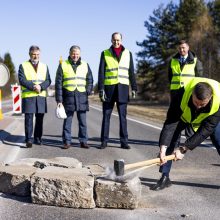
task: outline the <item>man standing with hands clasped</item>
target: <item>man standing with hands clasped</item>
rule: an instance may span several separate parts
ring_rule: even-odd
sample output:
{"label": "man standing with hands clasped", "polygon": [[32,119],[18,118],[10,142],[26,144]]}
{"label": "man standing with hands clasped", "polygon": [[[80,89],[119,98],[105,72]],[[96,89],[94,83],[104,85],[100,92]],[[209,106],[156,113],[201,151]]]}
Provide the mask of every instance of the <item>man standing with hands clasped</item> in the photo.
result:
{"label": "man standing with hands clasped", "polygon": [[51,81],[48,68],[46,64],[44,64],[39,61],[40,55],[40,48],[37,46],[30,46],[29,53],[30,59],[19,66],[19,70],[18,75],[19,81],[22,87],[22,111],[25,115],[25,135],[26,147],[28,148],[32,147],[33,122],[33,117],[34,113],[36,118],[35,122],[34,135],[34,143],[38,145],[42,145],[43,121],[44,113],[48,112],[47,111],[46,90],[51,85]]}
{"label": "man standing with hands clasped", "polygon": [[118,32],[113,33],[111,38],[112,46],[108,49],[104,50],[101,55],[99,69],[98,82],[99,96],[103,104],[103,115],[101,133],[101,149],[106,148],[109,140],[110,117],[115,103],[116,103],[119,116],[120,126],[120,138],[121,148],[126,149],[130,149],[128,142],[127,121],[126,117],[127,113],[127,104],[129,100],[129,84],[131,84],[132,93],[132,97],[135,98],[136,93],[137,89],[134,71],[134,68],[132,54],[129,50],[125,49],[122,43],[122,35]]}
{"label": "man standing with hands clasped", "polygon": [[[159,172],[163,173],[160,179],[151,189],[157,191],[165,188],[171,186],[171,182],[169,178],[169,174],[171,169],[172,161],[165,161],[164,159],[165,155],[175,154],[175,160],[179,160],[183,159],[184,155],[187,151],[192,150],[202,143],[207,138],[210,136],[213,144],[216,148],[220,156],[220,86],[219,82],[211,79],[197,77],[193,77],[186,85],[182,94],[179,94],[179,98],[173,100],[168,110],[167,117],[160,135],[159,145],[160,147],[160,156],[161,164]],[[180,144],[180,140],[179,136],[186,126],[192,129],[191,135],[187,137],[187,139],[184,144]],[[182,146],[175,149],[177,143]]]}
{"label": "man standing with hands clasped", "polygon": [[184,85],[185,85],[194,77],[203,77],[203,67],[201,62],[197,57],[194,52],[190,50],[188,42],[185,40],[180,40],[178,44],[178,53],[176,53],[169,63],[168,76],[169,81],[170,85],[170,90],[171,100],[183,90]]}
{"label": "man standing with hands clasped", "polygon": [[76,112],[78,120],[79,127],[78,136],[80,143],[80,148],[89,148],[89,145],[87,144],[88,136],[87,132],[86,115],[86,111],[89,111],[88,97],[91,93],[93,88],[93,78],[91,70],[88,63],[82,60],[80,55],[81,51],[79,46],[74,45],[70,48],[69,52],[69,56],[67,60],[62,62],[59,66],[57,70],[55,86],[56,92],[56,99],[58,106],[63,105],[66,111],[67,117],[64,121],[63,126],[63,132],[62,136],[63,140],[63,145],[62,149],[68,149],[71,145],[71,138],[72,140],[71,131],[72,121],[74,112]]}

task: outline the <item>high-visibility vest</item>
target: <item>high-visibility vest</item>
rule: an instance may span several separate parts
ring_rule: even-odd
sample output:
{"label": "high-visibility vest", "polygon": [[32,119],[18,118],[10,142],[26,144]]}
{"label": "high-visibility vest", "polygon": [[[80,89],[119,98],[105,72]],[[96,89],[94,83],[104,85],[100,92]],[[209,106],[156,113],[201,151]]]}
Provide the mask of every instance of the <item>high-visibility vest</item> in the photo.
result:
{"label": "high-visibility vest", "polygon": [[129,74],[130,58],[130,54],[129,50],[125,49],[122,53],[120,61],[118,63],[118,60],[114,57],[113,56],[109,49],[104,51],[104,56],[106,64],[105,73],[104,85],[114,85],[119,83],[127,85],[129,85]]}
{"label": "high-visibility vest", "polygon": [[[182,112],[181,118],[185,123],[189,123],[192,124],[193,130],[196,131],[197,131],[200,126],[202,121],[209,116],[212,115],[218,111],[220,106],[220,83],[214,80],[205,78],[196,77],[189,82],[185,88],[185,90],[181,103],[181,109],[183,113]],[[209,84],[212,88],[213,91],[212,104],[210,112],[206,113],[200,113],[197,118],[196,118],[192,121],[191,115],[191,110],[188,105],[189,100],[192,94],[194,88],[196,84],[200,83],[198,82],[205,82]]]}
{"label": "high-visibility vest", "polygon": [[[40,62],[38,64],[37,73],[31,63],[29,61],[25,61],[27,62],[22,63],[22,65],[26,79],[29,81],[31,81],[36,85],[40,84],[46,80],[47,69],[47,65]],[[39,93],[35,92],[37,91],[32,91],[23,86],[22,87],[22,98],[26,98],[40,96],[46,97],[46,91],[44,90]]]}
{"label": "high-visibility vest", "polygon": [[77,67],[76,72],[73,69],[71,63],[67,60],[63,62],[62,62],[61,66],[63,71],[63,88],[67,89],[69,91],[73,91],[77,89],[80,92],[85,92],[86,90],[86,78],[88,71],[88,65],[85,61],[81,61],[81,64]]}
{"label": "high-visibility vest", "polygon": [[184,65],[183,69],[181,71],[179,60],[173,58],[171,61],[172,77],[170,86],[170,90],[175,90],[179,89],[187,84],[192,78],[193,77],[195,77],[195,68],[197,60],[197,58],[194,58],[194,62],[192,64],[188,64]]}

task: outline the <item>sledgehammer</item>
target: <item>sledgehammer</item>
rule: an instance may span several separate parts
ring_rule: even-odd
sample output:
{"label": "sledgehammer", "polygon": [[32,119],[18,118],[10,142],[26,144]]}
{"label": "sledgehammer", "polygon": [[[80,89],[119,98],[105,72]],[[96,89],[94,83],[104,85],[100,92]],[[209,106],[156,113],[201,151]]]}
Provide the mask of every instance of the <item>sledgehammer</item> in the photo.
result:
{"label": "sledgehammer", "polygon": [[[114,169],[116,176],[122,176],[124,175],[124,171],[127,170],[137,168],[137,171],[141,170],[142,168],[144,169],[150,167],[154,165],[160,164],[160,158],[154,158],[156,159],[147,160],[139,162],[129,164],[125,165],[123,159],[115,160],[114,161]],[[170,156],[165,156],[165,160],[173,160],[175,157],[175,155],[168,155]],[[134,171],[135,173],[135,170]]]}

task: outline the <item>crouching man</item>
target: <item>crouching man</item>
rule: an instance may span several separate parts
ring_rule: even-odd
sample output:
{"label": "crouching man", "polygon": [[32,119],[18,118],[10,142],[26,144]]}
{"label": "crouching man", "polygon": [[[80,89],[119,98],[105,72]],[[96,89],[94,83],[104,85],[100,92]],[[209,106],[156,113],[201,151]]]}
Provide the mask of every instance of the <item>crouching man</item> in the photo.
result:
{"label": "crouching man", "polygon": [[[181,160],[187,151],[192,150],[203,142],[206,138],[210,137],[220,156],[220,84],[215,80],[197,77],[192,79],[185,87],[183,92],[179,96],[172,100],[168,110],[167,117],[160,135],[159,145],[160,147],[160,153],[159,153],[161,164],[159,171],[162,175],[159,181],[151,189],[156,191],[171,186],[171,182],[169,178],[169,174],[172,166],[172,161],[167,161],[163,158],[167,155],[175,154],[175,160]],[[181,131],[185,129],[186,127],[191,128],[191,134],[189,134],[184,144],[180,144],[180,139]],[[178,147],[174,149],[177,145]]]}

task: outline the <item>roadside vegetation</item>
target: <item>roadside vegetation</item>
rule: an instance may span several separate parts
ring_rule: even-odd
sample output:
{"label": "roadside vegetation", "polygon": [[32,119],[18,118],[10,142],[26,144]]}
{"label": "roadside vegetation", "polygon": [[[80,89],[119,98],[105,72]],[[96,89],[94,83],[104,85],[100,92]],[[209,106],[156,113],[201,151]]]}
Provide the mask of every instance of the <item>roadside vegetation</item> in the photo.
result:
{"label": "roadside vegetation", "polygon": [[[146,30],[145,40],[136,43],[140,46],[140,50],[137,54],[137,62],[136,71],[139,97],[145,102],[158,103],[165,104],[169,103],[169,89],[167,72],[169,60],[177,51],[177,44],[180,39],[185,39],[189,42],[191,50],[195,52],[200,60],[202,61],[205,75],[210,78],[220,81],[220,76],[219,72],[220,66],[220,0],[212,0],[208,1],[202,0],[180,0],[178,4],[176,4],[171,1],[166,5],[162,4],[156,9],[153,12],[144,23]],[[3,57],[0,57],[0,61],[7,65],[11,73],[10,80],[4,88],[3,99],[10,96],[11,92],[11,84],[17,83],[17,74],[10,53],[5,53]],[[97,83],[94,90],[97,92]]]}
{"label": "roadside vegetation", "polygon": [[152,15],[143,23],[146,28],[146,38],[141,42],[137,42],[137,45],[140,46],[140,50],[137,54],[138,57],[136,71],[140,94],[144,100],[153,101],[158,101],[163,103],[168,101],[169,97],[168,75],[167,73],[169,61],[177,51],[177,47],[178,41],[184,39],[188,41],[192,51],[194,51],[203,64],[204,72],[207,77],[220,81],[219,66],[220,68],[220,0],[211,1],[197,0],[180,0],[178,5],[171,1],[167,5],[161,4],[158,8],[154,10]]}

